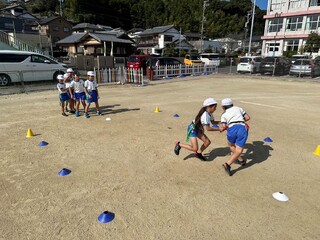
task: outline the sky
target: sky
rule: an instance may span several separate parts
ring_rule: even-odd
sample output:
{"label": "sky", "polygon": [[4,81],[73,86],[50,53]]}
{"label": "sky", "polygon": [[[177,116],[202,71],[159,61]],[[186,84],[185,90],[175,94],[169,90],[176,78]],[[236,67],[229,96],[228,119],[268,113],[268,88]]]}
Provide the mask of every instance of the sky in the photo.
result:
{"label": "sky", "polygon": [[[268,0],[256,0],[256,5],[262,10],[266,10],[267,8]],[[251,0],[253,1],[255,0]]]}

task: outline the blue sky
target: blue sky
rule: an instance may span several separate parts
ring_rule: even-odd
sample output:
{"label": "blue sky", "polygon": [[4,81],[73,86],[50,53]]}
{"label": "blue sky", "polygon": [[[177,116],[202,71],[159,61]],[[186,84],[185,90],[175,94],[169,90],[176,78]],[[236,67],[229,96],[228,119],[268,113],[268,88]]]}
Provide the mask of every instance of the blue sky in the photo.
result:
{"label": "blue sky", "polygon": [[[260,9],[265,10],[267,9],[268,0],[256,0],[256,4]],[[255,0],[251,0],[253,1]]]}

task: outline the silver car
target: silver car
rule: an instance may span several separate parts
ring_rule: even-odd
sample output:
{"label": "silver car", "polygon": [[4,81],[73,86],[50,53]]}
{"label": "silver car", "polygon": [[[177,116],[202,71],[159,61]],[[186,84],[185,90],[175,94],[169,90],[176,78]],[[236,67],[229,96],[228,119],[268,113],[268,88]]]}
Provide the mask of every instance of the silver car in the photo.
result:
{"label": "silver car", "polygon": [[298,59],[292,64],[289,73],[289,75],[294,75],[298,77],[308,76],[315,77],[320,75],[320,66],[318,61],[316,61],[309,59]]}

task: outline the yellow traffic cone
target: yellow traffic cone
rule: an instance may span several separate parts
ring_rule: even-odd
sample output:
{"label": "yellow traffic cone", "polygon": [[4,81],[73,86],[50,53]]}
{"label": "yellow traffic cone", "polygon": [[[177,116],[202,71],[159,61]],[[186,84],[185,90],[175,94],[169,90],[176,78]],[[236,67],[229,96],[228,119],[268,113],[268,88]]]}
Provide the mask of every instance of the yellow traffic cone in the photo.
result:
{"label": "yellow traffic cone", "polygon": [[34,136],[34,135],[31,129],[29,128],[27,132],[27,133],[26,137],[29,138],[33,136]]}
{"label": "yellow traffic cone", "polygon": [[158,105],[155,110],[156,113],[160,112]]}
{"label": "yellow traffic cone", "polygon": [[314,152],[315,155],[320,156],[320,146],[319,144]]}

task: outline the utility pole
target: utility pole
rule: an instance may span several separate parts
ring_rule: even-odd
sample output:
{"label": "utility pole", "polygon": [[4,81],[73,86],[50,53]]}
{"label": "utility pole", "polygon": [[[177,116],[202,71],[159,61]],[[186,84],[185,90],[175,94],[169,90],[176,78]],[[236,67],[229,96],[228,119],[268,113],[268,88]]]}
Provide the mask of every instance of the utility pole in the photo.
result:
{"label": "utility pole", "polygon": [[255,12],[256,0],[254,0],[252,12],[252,15],[251,28],[249,42],[248,51],[248,55],[251,56],[251,46],[252,36],[253,30],[254,20]]}
{"label": "utility pole", "polygon": [[205,13],[205,9],[207,5],[208,1],[206,0],[204,0],[203,5],[203,11],[202,18],[201,33],[201,38],[200,49],[200,53],[204,52],[203,51],[203,33],[204,29]]}
{"label": "utility pole", "polygon": [[60,4],[60,16],[62,17],[63,14],[62,9],[62,3],[65,1],[63,0],[59,0]]}

